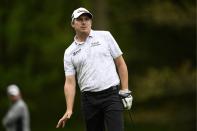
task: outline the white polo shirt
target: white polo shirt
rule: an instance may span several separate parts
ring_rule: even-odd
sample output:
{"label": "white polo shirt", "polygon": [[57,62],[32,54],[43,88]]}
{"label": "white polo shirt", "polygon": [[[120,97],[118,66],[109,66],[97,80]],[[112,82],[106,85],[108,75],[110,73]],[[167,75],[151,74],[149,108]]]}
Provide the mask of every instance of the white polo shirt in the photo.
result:
{"label": "white polo shirt", "polygon": [[119,85],[120,83],[119,77],[117,73],[115,64],[113,59],[117,58],[117,57],[122,55],[122,52],[119,47],[117,43],[111,34],[107,31],[97,31],[91,30],[91,31],[84,43],[77,43],[76,40],[65,50],[64,59],[64,66],[65,74],[66,76],[73,75],[77,74],[78,83],[81,91],[89,91],[94,92],[101,91],[108,88],[112,86]]}

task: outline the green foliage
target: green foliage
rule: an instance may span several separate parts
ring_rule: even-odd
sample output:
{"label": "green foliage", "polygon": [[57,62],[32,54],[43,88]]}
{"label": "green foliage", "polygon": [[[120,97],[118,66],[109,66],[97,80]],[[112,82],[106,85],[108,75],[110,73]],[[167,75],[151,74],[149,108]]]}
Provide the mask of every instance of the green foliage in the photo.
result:
{"label": "green foliage", "polygon": [[[179,130],[184,131],[186,130],[191,131],[195,130],[195,108],[196,100],[195,96],[196,90],[196,78],[197,70],[191,68],[190,64],[186,63],[179,68],[173,70],[167,67],[162,69],[149,69],[145,75],[136,77],[134,80],[135,82],[133,91],[134,99],[134,109],[136,121],[140,123],[147,123],[147,120],[150,125],[158,125],[166,127],[169,130]],[[135,105],[136,102],[136,107]]]}
{"label": "green foliage", "polygon": [[[140,102],[148,101],[157,98],[167,98],[173,96],[179,96],[187,94],[194,93],[195,91],[196,86],[195,83],[197,71],[193,69],[190,68],[192,67],[188,64],[184,64],[184,65],[178,68],[173,70],[167,67],[159,70],[154,68],[153,69],[149,69],[147,73],[142,78],[138,78],[134,81],[138,81],[135,84],[136,97],[138,98],[137,101]],[[143,92],[143,93],[140,92],[144,91]]]}

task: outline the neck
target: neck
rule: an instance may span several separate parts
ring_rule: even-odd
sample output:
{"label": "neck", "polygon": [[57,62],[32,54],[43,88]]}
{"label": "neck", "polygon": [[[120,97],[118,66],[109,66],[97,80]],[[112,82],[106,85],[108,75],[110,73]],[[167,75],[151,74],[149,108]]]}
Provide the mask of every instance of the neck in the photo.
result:
{"label": "neck", "polygon": [[76,35],[76,40],[79,42],[84,42],[89,35],[90,32],[86,33],[81,33],[77,32]]}

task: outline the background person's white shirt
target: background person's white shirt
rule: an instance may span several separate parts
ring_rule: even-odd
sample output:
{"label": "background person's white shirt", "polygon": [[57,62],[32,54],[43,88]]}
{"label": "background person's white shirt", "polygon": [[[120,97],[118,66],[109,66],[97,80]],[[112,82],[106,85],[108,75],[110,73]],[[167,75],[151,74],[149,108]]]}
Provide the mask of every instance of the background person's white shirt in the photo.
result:
{"label": "background person's white shirt", "polygon": [[66,76],[71,75],[75,75],[76,72],[79,86],[81,91],[90,91],[95,92],[103,90],[108,88],[112,86],[119,85],[120,83],[119,77],[117,73],[116,68],[114,61],[115,58],[122,55],[122,52],[119,47],[117,43],[111,34],[107,31],[97,31],[91,30],[91,31],[84,43],[77,43],[76,39],[65,51],[64,58],[64,66],[65,74]]}

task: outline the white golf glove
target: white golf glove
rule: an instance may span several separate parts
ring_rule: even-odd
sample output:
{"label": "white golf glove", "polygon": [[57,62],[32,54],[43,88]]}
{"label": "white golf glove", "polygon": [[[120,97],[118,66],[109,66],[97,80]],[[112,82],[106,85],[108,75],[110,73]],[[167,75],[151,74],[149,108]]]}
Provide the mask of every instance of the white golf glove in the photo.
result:
{"label": "white golf glove", "polygon": [[125,90],[121,90],[119,91],[119,95],[122,100],[122,101],[124,108],[124,109],[129,110],[131,109],[133,98],[131,94],[131,91],[127,89]]}

